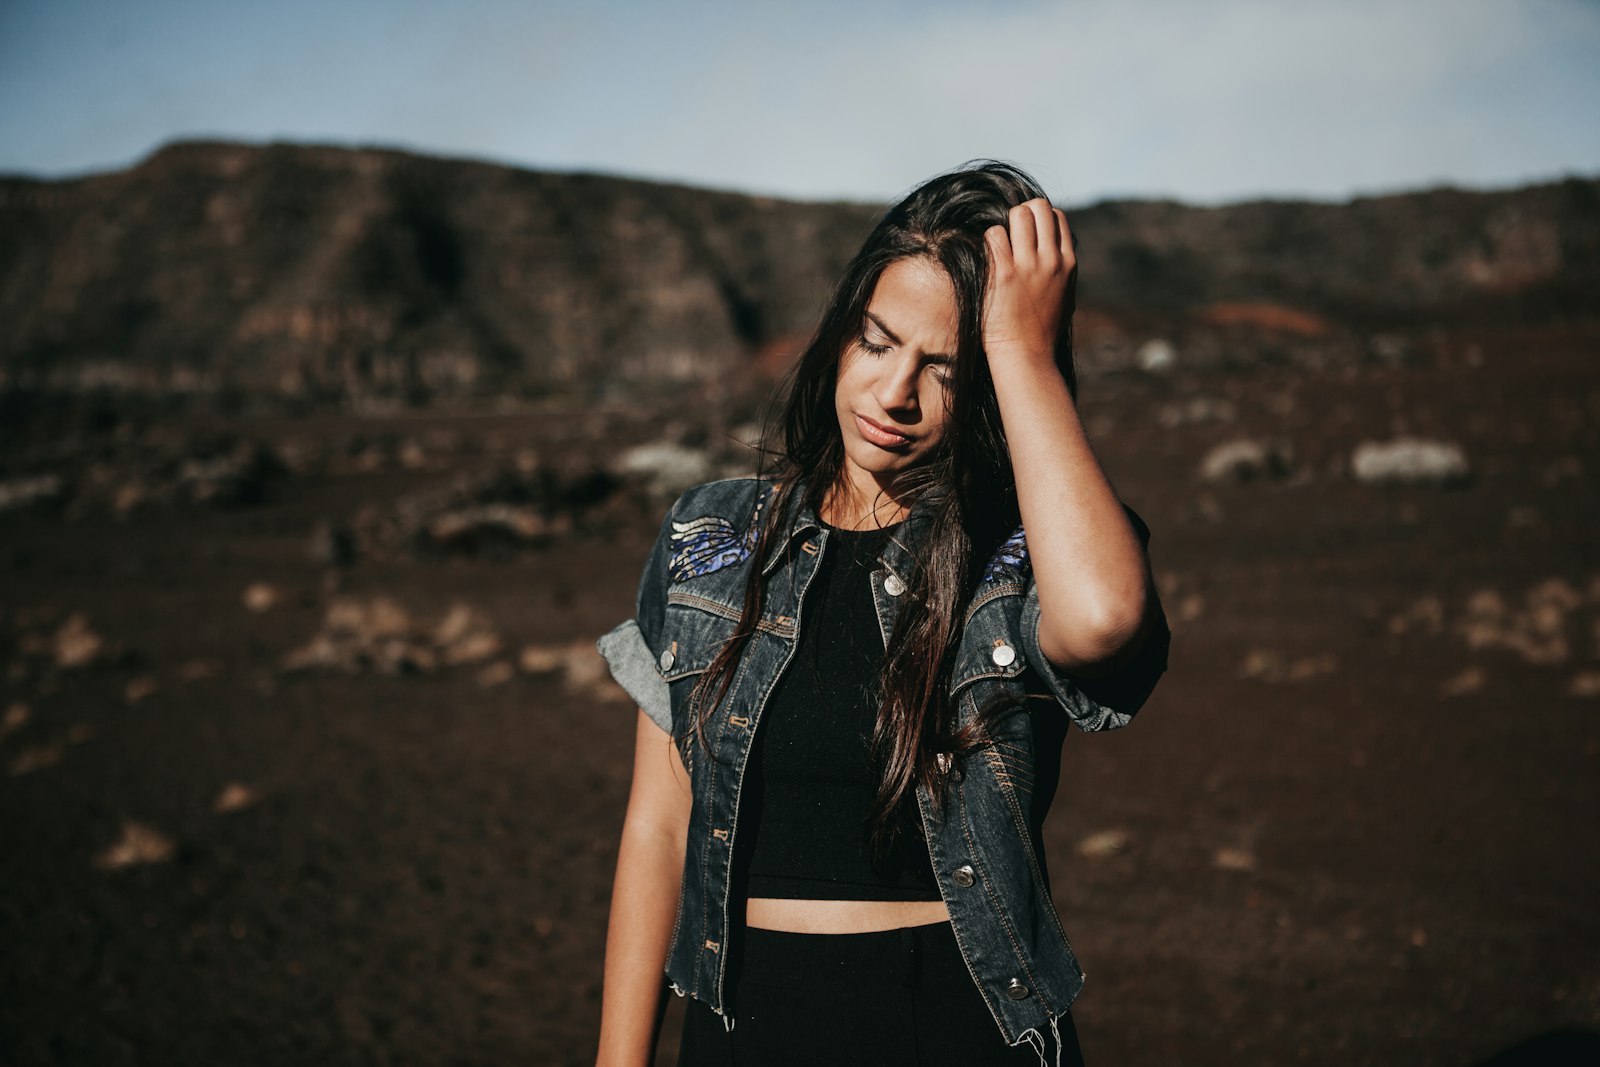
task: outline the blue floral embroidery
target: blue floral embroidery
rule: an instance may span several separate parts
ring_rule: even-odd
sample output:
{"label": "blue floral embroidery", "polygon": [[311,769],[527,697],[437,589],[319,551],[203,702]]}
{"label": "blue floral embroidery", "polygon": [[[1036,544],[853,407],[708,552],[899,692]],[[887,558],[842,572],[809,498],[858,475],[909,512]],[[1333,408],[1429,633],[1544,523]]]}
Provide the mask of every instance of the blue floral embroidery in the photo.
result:
{"label": "blue floral embroidery", "polygon": [[996,551],[986,566],[983,581],[987,582],[1014,579],[1025,573],[1028,567],[1028,551],[1023,527],[1019,526]]}
{"label": "blue floral embroidery", "polygon": [[680,545],[669,561],[670,576],[675,583],[702,576],[726,567],[741,564],[751,555],[760,533],[760,518],[772,491],[769,485],[757,500],[747,527],[741,533],[725,518],[715,515],[707,515],[685,522],[673,522],[672,540]]}

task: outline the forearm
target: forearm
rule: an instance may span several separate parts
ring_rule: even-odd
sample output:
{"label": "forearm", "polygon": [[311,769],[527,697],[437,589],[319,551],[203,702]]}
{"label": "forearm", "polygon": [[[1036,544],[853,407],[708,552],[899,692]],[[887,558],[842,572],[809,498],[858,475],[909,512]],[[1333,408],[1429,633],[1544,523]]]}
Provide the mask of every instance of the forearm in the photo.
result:
{"label": "forearm", "polygon": [[610,912],[605,955],[601,1027],[597,1064],[601,1067],[642,1067],[652,1062],[663,1007],[664,969],[677,905],[684,858],[685,839],[672,833],[634,825],[631,818],[624,828],[619,851]]}
{"label": "forearm", "polygon": [[1143,626],[1150,595],[1149,571],[1143,547],[1091,448],[1066,382],[1047,353],[991,352],[991,366],[1017,484],[1018,502],[1040,599],[1040,647],[1055,666],[1066,669],[1100,663],[1130,645]]}
{"label": "forearm", "polygon": [[1039,650],[1053,666],[1069,672],[1085,668],[1103,670],[1135,650],[1158,606],[1143,547],[1089,445],[1069,389],[1053,358],[1055,345],[1072,314],[1077,264],[1074,242],[1064,213],[1039,196],[1009,209],[1007,225],[993,225],[984,232],[990,270],[983,325],[984,345],[1011,456],[1039,605]]}

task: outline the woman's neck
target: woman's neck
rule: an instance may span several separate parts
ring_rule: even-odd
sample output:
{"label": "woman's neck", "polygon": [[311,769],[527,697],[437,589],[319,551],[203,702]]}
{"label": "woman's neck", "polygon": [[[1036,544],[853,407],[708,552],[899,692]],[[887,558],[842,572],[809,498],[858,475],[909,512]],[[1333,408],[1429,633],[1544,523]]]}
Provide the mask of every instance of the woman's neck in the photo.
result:
{"label": "woman's neck", "polygon": [[830,526],[847,530],[865,530],[892,526],[904,520],[909,514],[911,501],[903,496],[898,499],[890,495],[889,490],[879,489],[869,497],[842,477],[825,495],[818,517]]}

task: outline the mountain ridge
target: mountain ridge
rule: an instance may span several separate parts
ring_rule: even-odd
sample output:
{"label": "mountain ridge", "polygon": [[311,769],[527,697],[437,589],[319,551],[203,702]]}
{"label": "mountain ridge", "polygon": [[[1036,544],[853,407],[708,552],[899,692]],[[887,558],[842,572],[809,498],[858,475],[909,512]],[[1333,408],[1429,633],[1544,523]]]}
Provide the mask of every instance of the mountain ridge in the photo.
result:
{"label": "mountain ridge", "polygon": [[[0,314],[11,326],[0,339],[0,372],[7,387],[231,388],[332,399],[608,389],[639,393],[666,382],[708,387],[781,364],[804,344],[838,273],[885,205],[784,199],[585,172],[551,172],[395,149],[207,140],[170,142],[130,168],[71,178],[0,177]],[[1128,365],[1141,344],[1160,338],[1193,362],[1363,358],[1376,336],[1445,326],[1589,320],[1600,269],[1600,179],[1572,177],[1500,192],[1442,188],[1329,202],[1263,199],[1200,207],[1172,200],[1108,199],[1072,209],[1080,247],[1078,349],[1088,369]]]}

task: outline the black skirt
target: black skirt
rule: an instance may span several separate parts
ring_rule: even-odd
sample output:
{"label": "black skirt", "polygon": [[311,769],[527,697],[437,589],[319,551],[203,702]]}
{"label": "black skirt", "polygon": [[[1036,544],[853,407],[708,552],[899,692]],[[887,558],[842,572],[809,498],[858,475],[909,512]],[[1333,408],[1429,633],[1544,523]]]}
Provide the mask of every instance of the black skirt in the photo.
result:
{"label": "black skirt", "polygon": [[[776,1067],[825,1064],[922,1067],[1004,1065],[1036,1067],[1042,1058],[1030,1043],[1008,1046],[962,958],[949,921],[887,931],[855,934],[805,934],[746,928],[736,958],[730,958],[726,1004],[735,1022],[732,1030],[702,1002],[690,997],[679,1054],[679,1067]],[[1061,1064],[1082,1066],[1081,1054],[1070,1014],[1060,1017]],[[1049,1031],[1044,1034],[1050,1064],[1056,1061]]]}

